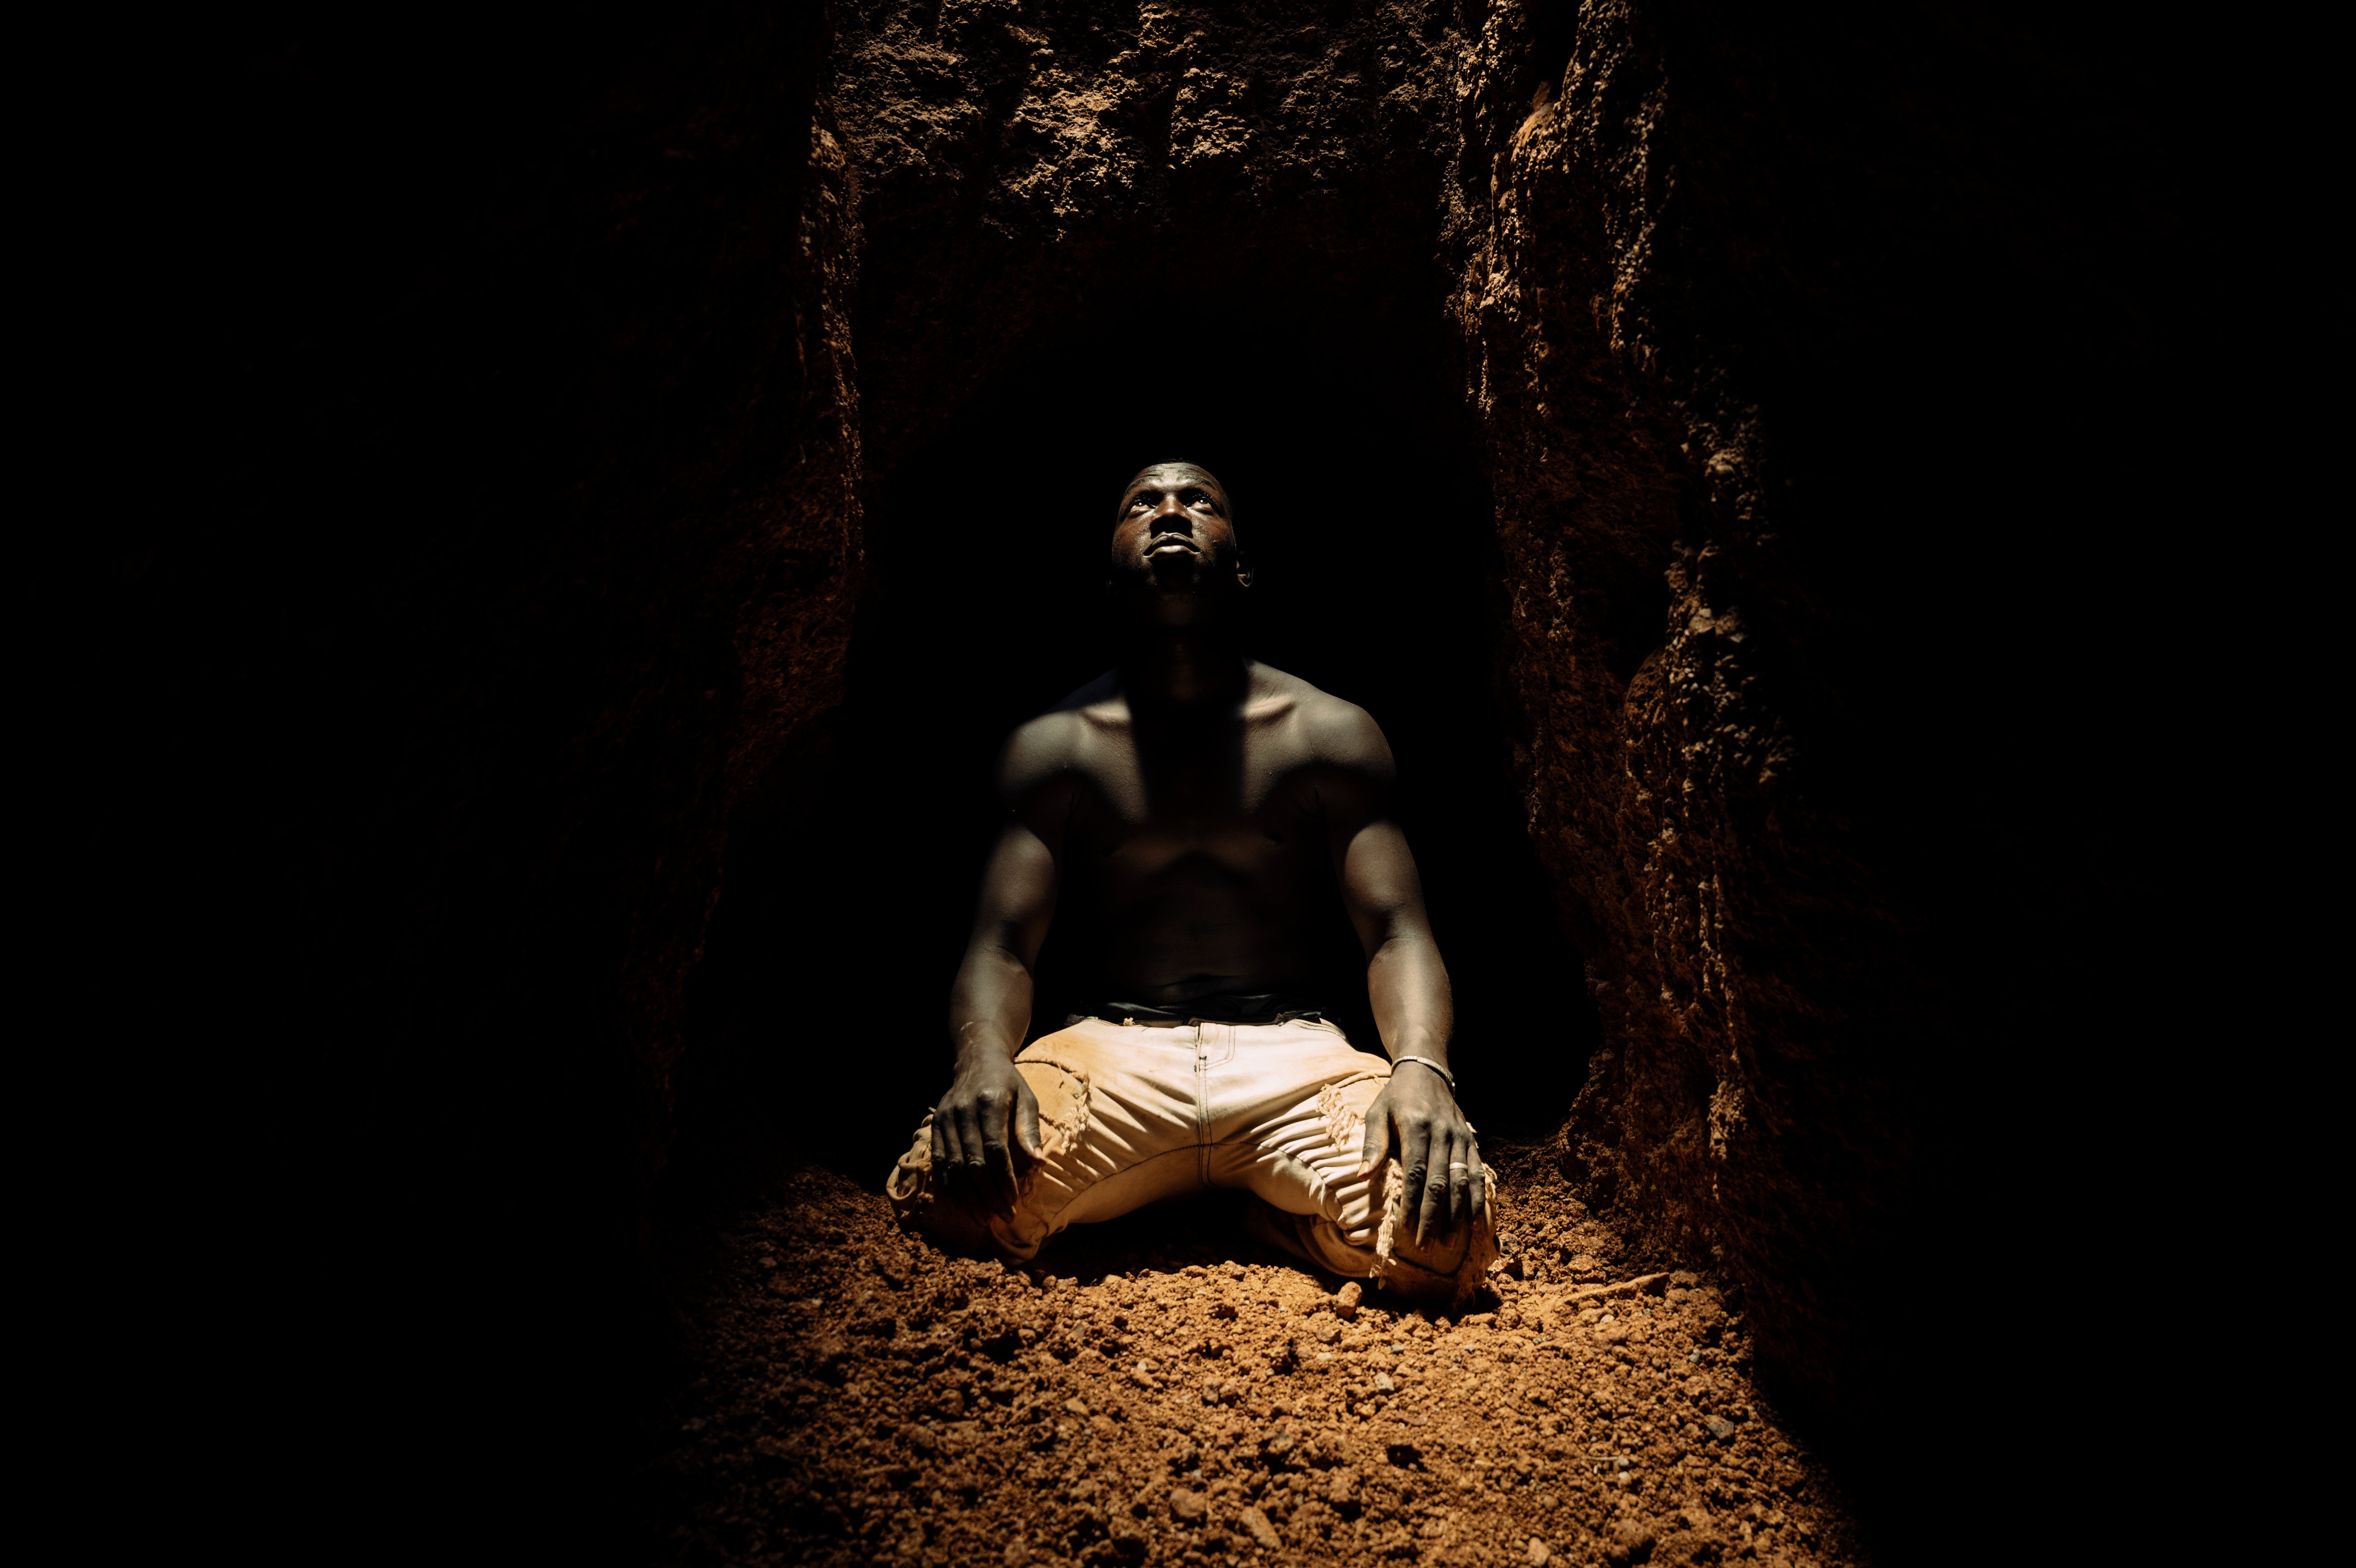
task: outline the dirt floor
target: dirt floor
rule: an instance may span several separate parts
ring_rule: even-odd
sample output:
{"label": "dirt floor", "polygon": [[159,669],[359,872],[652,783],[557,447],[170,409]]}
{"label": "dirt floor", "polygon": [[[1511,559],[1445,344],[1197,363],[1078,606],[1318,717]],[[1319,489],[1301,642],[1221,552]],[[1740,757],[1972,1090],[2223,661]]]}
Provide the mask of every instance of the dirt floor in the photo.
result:
{"label": "dirt floor", "polygon": [[841,1564],[1127,1564],[1193,1563],[1676,1563],[1837,1564],[1861,1560],[1826,1478],[1753,1392],[1740,1305],[1693,1273],[1642,1270],[1540,1160],[1503,1159],[1502,1264],[1461,1322],[1408,1310],[1244,1240],[1226,1194],[1066,1232],[1029,1273],[945,1255],[897,1226],[885,1200],[822,1170],[790,1177],[767,1206],[712,1238],[687,1301],[695,1370],[646,1474],[646,1499],[666,1562]]}

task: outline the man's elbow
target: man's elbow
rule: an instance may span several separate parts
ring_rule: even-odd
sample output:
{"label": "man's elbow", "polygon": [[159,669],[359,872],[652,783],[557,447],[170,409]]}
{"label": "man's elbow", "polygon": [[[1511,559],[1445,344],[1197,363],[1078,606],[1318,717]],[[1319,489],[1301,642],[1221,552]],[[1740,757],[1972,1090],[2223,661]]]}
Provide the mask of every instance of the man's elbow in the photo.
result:
{"label": "man's elbow", "polygon": [[1418,923],[1400,920],[1386,920],[1374,923],[1365,942],[1370,961],[1403,957],[1419,948],[1430,945],[1430,933]]}
{"label": "man's elbow", "polygon": [[1019,934],[1009,933],[979,939],[969,951],[970,956],[997,968],[1027,975],[1031,967]]}

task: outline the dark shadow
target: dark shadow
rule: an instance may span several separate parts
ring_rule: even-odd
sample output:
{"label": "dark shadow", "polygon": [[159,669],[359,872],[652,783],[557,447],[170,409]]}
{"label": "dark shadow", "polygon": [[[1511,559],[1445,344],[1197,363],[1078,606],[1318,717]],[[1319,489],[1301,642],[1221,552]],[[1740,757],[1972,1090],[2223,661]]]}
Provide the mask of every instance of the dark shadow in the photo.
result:
{"label": "dark shadow", "polygon": [[1037,1271],[1088,1285],[1114,1275],[1132,1276],[1145,1269],[1173,1274],[1191,1265],[1213,1268],[1228,1262],[1296,1271],[1327,1293],[1338,1288],[1339,1280],[1278,1249],[1246,1236],[1242,1226],[1250,1195],[1224,1189],[1165,1202],[1108,1221],[1075,1226],[1056,1236],[1053,1248],[1040,1255]]}
{"label": "dark shadow", "polygon": [[[947,1078],[946,1002],[994,820],[989,770],[1004,733],[1107,667],[1103,554],[1119,485],[1145,462],[1182,457],[1211,466],[1230,488],[1253,587],[1256,656],[1367,708],[1388,734],[1402,770],[1402,810],[1456,990],[1463,1102],[1477,1125],[1497,1136],[1550,1131],[1574,1094],[1598,1033],[1580,958],[1561,935],[1509,785],[1489,669],[1494,631],[1486,498],[1430,341],[1349,320],[1337,306],[1283,302],[1245,317],[1205,302],[1148,301],[1087,314],[987,386],[950,423],[888,475],[869,522],[876,590],[854,643],[851,699],[828,750],[828,781],[798,800],[766,803],[737,841],[706,957],[693,982],[673,1201],[778,1157],[813,1157],[873,1187]],[[1034,1035],[1091,996],[1083,910],[1067,901],[1044,953]],[[1361,1048],[1376,1048],[1360,954],[1337,902],[1321,938],[1328,1005]]]}

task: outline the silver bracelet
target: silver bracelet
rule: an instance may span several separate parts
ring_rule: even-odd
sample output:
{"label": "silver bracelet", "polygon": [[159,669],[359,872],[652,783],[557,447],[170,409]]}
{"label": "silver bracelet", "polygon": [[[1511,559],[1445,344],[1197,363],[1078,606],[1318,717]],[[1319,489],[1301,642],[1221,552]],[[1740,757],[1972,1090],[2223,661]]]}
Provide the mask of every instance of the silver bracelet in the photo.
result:
{"label": "silver bracelet", "polygon": [[1413,1062],[1426,1066],[1440,1075],[1453,1093],[1456,1087],[1455,1080],[1448,1069],[1428,1059],[1416,1055],[1402,1055],[1393,1059],[1395,1067],[1398,1063]]}

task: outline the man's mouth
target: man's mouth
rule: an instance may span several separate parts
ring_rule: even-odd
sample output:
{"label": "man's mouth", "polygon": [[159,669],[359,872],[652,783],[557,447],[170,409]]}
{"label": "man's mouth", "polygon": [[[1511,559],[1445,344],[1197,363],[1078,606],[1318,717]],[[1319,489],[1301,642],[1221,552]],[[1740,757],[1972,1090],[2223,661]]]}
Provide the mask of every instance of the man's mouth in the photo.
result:
{"label": "man's mouth", "polygon": [[1151,556],[1173,550],[1182,550],[1191,554],[1200,553],[1189,536],[1165,534],[1158,536],[1149,542],[1146,553]]}

